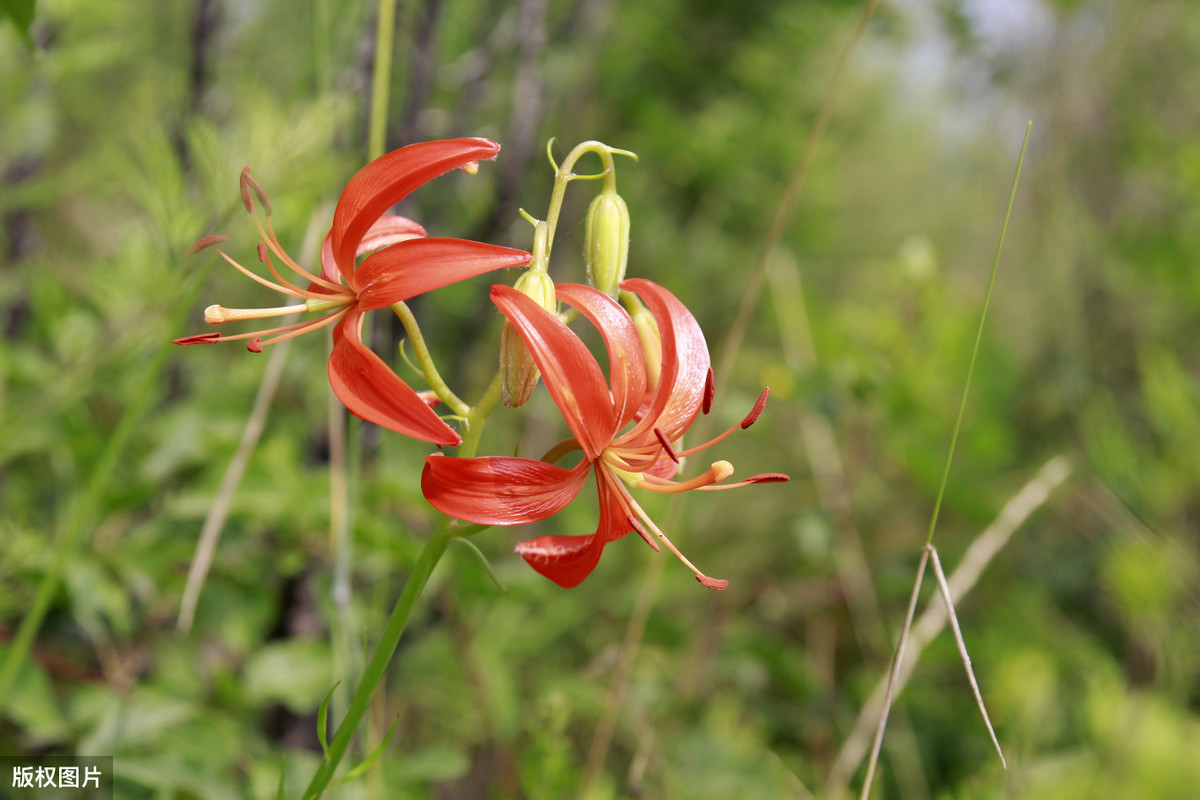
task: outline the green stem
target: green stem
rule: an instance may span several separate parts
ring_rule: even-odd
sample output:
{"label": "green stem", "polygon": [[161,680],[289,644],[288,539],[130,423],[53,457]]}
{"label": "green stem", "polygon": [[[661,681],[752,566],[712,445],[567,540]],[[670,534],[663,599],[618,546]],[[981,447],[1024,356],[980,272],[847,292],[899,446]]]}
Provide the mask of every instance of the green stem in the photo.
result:
{"label": "green stem", "polygon": [[[444,517],[422,550],[387,622],[376,648],[359,681],[347,710],[322,761],[303,796],[307,800],[313,800],[321,795],[333,777],[370,705],[371,700],[381,682],[398,645],[416,602],[451,539],[463,532],[452,527],[450,518]],[[498,372],[475,407],[468,409],[459,456],[468,457],[475,455],[488,416],[500,399],[500,377]]]}
{"label": "green stem", "polygon": [[376,50],[372,81],[371,107],[368,134],[368,160],[373,160],[383,155],[386,148],[387,109],[389,105],[390,77],[392,62],[396,4],[395,0],[379,0],[376,39]]}
{"label": "green stem", "polygon": [[1007,208],[996,249],[979,321],[972,353],[940,486],[935,502],[927,535],[926,546],[932,545],[935,530],[947,484],[976,363],[991,297],[998,269],[998,265],[1013,206],[1032,125],[1031,120],[1027,125],[1014,176]]}
{"label": "green stem", "polygon": [[455,414],[465,417],[470,411],[470,407],[453,392],[442,378],[426,345],[418,322],[405,302],[398,302],[391,305],[391,309],[401,321],[407,334],[419,367],[426,382],[434,392]]}
{"label": "green stem", "polygon": [[448,518],[443,518],[422,550],[388,620],[375,650],[362,675],[345,716],[339,726],[327,751],[303,796],[307,800],[313,800],[321,795],[334,775],[370,705],[371,699],[382,680],[399,642],[416,602],[452,537]]}

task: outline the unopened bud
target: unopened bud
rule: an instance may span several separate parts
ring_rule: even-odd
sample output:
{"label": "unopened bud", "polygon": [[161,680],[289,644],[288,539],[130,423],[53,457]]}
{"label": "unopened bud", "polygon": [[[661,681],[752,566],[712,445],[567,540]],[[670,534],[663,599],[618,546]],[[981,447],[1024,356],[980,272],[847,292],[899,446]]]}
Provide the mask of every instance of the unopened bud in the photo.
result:
{"label": "unopened bud", "polygon": [[585,257],[588,283],[613,298],[617,297],[619,285],[624,276],[627,263],[630,232],[630,220],[626,202],[613,190],[605,189],[592,202],[587,212],[585,228]]}
{"label": "unopened bud", "polygon": [[[527,346],[510,322],[505,320],[501,335],[501,398],[504,405],[515,408],[524,404],[530,397],[540,378],[540,372]],[[515,283],[514,288],[533,300],[553,315],[557,310],[556,294],[553,280],[543,271],[530,270],[525,272]]]}
{"label": "unopened bud", "polygon": [[661,336],[654,316],[634,294],[626,291],[621,293],[621,298],[631,317],[640,341],[646,371],[649,391],[657,388],[660,379],[662,363],[662,347]]}

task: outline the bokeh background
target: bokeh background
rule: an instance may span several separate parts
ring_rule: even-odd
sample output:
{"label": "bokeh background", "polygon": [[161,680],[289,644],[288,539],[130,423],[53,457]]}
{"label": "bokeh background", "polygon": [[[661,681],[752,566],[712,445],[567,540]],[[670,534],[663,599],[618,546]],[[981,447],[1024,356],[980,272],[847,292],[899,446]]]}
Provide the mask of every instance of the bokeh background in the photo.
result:
{"label": "bokeh background", "polygon": [[[856,39],[866,4],[857,0],[425,0],[398,4],[387,145],[464,135],[489,135],[505,148],[474,177],[450,174],[419,191],[401,209],[437,233],[529,247],[531,230],[516,209],[544,216],[552,178],[544,147],[597,138],[640,155],[618,163],[618,184],[633,216],[630,273],[666,284],[694,309],[720,366],[717,423],[735,424],[766,384],[773,397],[762,420],[711,451],[741,472],[788,471],[793,481],[648,505],[700,567],[732,584],[713,594],[632,537],[613,545],[585,584],[565,592],[529,570],[511,547],[538,532],[588,533],[595,514],[585,499],[535,530],[489,530],[473,538],[505,592],[469,547],[453,546],[423,598],[352,761],[361,761],[395,718],[398,731],[376,766],[329,796],[373,798],[835,797],[860,790],[865,768],[844,749],[894,649],[934,506],[1025,126],[1033,129],[935,541],[948,572],[966,560],[983,570],[958,603],[959,620],[1010,768],[1000,769],[947,631],[928,642],[893,710],[873,797],[1200,798],[1200,593],[1198,587],[1200,296],[1200,4],[1177,0],[881,0]],[[168,2],[15,1],[0,35],[0,651],[19,669],[0,713],[0,752],[115,755],[120,798],[272,798],[282,766],[295,797],[318,758],[316,710],[332,684],[355,674],[434,521],[417,486],[425,445],[351,422],[349,536],[331,535],[329,403],[321,336],[295,342],[232,504],[190,626],[176,624],[201,527],[237,449],[270,358],[235,346],[177,349],[168,340],[201,330],[202,307],[276,302],[209,253],[184,257],[195,238],[221,231],[234,255],[254,264],[255,230],[239,204],[237,173],[248,163],[274,200],[274,225],[292,253],[313,252],[343,183],[364,161],[377,10],[361,3],[196,0]],[[447,375],[463,397],[475,397],[492,372],[499,327],[482,279],[425,296],[414,307]],[[544,391],[525,409],[493,416],[484,450],[532,452],[564,435]],[[571,188],[551,271],[558,280],[581,280],[582,216],[594,184]],[[827,119],[776,248],[767,248],[771,227],[820,119]],[[47,611],[25,655],[16,632],[38,603]],[[401,371],[393,330],[382,320],[373,335]],[[741,302],[753,302],[744,339],[734,325]],[[986,563],[969,547],[997,541]]]}

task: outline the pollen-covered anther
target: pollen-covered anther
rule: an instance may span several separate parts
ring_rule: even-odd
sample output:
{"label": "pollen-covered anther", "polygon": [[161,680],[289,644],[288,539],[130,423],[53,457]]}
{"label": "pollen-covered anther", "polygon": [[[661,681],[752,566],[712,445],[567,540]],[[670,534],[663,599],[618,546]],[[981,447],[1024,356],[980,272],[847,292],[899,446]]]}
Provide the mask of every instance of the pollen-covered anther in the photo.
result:
{"label": "pollen-covered anther", "polygon": [[653,431],[664,451],[671,460],[677,464],[681,462],[679,458],[665,433],[659,427],[654,427]]}
{"label": "pollen-covered anther", "polygon": [[229,241],[229,237],[218,234],[215,234],[203,237],[195,242],[189,249],[186,255],[192,256],[211,246],[221,243]]}
{"label": "pollen-covered anther", "polygon": [[461,166],[461,170],[468,175],[473,175],[477,174],[479,167],[478,161],[470,161],[465,163]]}
{"label": "pollen-covered anther", "polygon": [[743,430],[754,424],[765,408],[769,395],[769,387],[763,389],[763,390],[751,411],[743,420],[740,426]]}
{"label": "pollen-covered anther", "polygon": [[212,343],[218,341],[222,338],[222,334],[215,332],[193,335],[179,338],[172,340],[172,344],[185,345],[183,346],[205,343]]}
{"label": "pollen-covered anther", "polygon": [[251,167],[247,166],[242,169],[240,180],[240,188],[243,204],[248,212],[253,214],[255,210],[253,199],[255,196],[263,206],[266,215],[271,216],[272,208],[269,199],[260,184],[250,175]]}

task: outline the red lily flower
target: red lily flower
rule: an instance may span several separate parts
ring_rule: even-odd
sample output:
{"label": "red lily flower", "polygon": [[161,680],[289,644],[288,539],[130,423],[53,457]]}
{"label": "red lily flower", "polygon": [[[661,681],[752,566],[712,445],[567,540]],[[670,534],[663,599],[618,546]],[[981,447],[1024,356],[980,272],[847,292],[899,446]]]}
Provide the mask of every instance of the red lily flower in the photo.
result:
{"label": "red lily flower", "polygon": [[[251,351],[337,322],[327,374],[334,392],[353,414],[403,434],[441,445],[459,445],[461,437],[434,413],[427,402],[361,342],[363,314],[492,270],[529,264],[529,252],[455,238],[425,238],[425,229],[409,219],[383,213],[427,181],[458,167],[473,173],[479,160],[494,158],[501,146],[485,138],[465,138],[409,145],[380,157],[363,168],[349,181],[336,206],[332,226],[323,246],[319,276],[304,269],[283,250],[269,222],[270,205],[265,193],[245,168],[241,178],[243,203],[254,216],[260,232],[259,257],[276,280],[262,278],[219,250],[225,260],[259,283],[302,302],[294,305],[262,309],[229,309],[214,305],[205,310],[205,320],[212,325],[235,320],[276,317],[295,312],[319,312],[323,316],[294,324],[230,336],[212,333],[176,339],[177,344],[194,344],[245,339]],[[282,277],[270,260],[272,253],[308,284],[305,288]],[[227,239],[213,235],[197,242],[192,252]],[[254,198],[265,208],[266,222],[260,217]],[[374,253],[357,265],[357,257]]]}
{"label": "red lily flower", "polygon": [[[509,457],[454,458],[437,455],[426,458],[421,490],[432,505],[450,516],[484,525],[517,525],[545,519],[562,509],[579,494],[590,472],[595,472],[601,517],[595,533],[582,536],[544,536],[519,544],[517,550],[534,569],[564,587],[576,586],[593,570],[605,545],[635,530],[656,551],[660,541],[693,571],[704,586],[722,590],[729,582],[707,576],[685,558],[634,499],[630,486],[660,493],[736,487],[754,483],[786,481],[788,476],[777,474],[756,475],[734,484],[722,484],[734,471],[728,461],[715,461],[707,471],[687,481],[671,480],[684,457],[706,449],[739,428],[750,426],[764,409],[768,393],[766,389],[743,422],[708,442],[685,450],[675,446],[701,412],[707,413],[712,399],[712,374],[705,339],[691,312],[667,290],[645,279],[624,280],[620,288],[635,293],[648,305],[660,332],[662,360],[658,386],[648,392],[647,370],[637,330],[627,312],[601,291],[577,284],[558,284],[557,298],[578,310],[600,331],[608,352],[610,380],[576,333],[533,301],[507,286],[493,286],[491,299],[521,335],[537,363],[545,383],[574,437],[554,447],[541,461]],[[582,460],[572,469],[552,463],[575,450],[582,450]]]}

